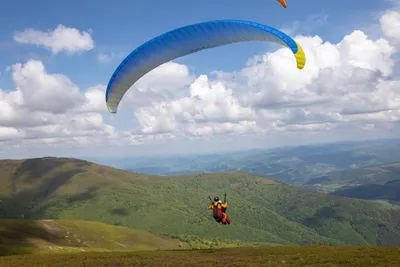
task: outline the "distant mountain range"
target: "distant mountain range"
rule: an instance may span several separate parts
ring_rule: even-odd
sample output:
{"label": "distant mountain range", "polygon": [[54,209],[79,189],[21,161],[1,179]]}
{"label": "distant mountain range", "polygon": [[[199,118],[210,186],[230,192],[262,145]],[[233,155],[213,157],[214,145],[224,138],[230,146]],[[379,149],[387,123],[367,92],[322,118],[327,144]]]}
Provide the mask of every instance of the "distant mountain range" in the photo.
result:
{"label": "distant mountain range", "polygon": [[300,185],[307,183],[309,180],[334,171],[360,168],[368,165],[385,164],[400,161],[400,139],[392,139],[388,140],[376,140],[357,142],[346,142],[318,145],[268,149],[259,149],[207,155],[162,157],[100,158],[85,158],[90,161],[140,173],[160,175],[175,175],[200,173],[241,171],[274,178],[288,183]]}
{"label": "distant mountain range", "polygon": [[393,162],[395,163],[366,166],[361,168],[334,172],[322,175],[314,179],[309,180],[306,184],[306,186],[319,190],[332,193],[330,194],[356,198],[374,200],[386,200],[394,204],[400,204],[400,162]]}
{"label": "distant mountain range", "polygon": [[374,184],[379,185],[383,185],[391,182],[396,180],[400,180],[400,161],[387,164],[371,165],[354,169],[350,169],[341,171],[336,171],[328,173],[307,181],[306,185],[309,186],[320,189],[327,192],[331,192],[337,189],[344,187],[348,187]]}

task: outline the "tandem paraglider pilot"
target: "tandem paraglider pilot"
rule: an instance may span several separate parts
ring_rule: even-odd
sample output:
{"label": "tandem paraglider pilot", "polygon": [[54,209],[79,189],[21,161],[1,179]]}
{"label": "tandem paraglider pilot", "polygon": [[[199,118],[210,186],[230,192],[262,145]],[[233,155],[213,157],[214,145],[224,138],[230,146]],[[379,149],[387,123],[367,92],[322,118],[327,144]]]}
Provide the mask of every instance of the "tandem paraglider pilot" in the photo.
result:
{"label": "tandem paraglider pilot", "polygon": [[[213,211],[213,216],[217,223],[221,223],[225,225],[229,225],[231,223],[230,219],[226,213],[227,206],[226,195],[225,193],[224,202],[221,201],[218,196],[214,198],[214,199],[208,207],[208,209],[212,209]],[[211,200],[211,197],[208,198]]]}

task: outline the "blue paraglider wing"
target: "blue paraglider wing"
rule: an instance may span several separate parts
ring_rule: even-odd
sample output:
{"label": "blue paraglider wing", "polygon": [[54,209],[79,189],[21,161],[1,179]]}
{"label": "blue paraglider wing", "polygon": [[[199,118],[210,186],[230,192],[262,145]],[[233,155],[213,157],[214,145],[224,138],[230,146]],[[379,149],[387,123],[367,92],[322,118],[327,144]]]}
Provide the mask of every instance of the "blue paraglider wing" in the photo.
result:
{"label": "blue paraglider wing", "polygon": [[108,108],[111,113],[116,113],[118,105],[126,92],[134,83],[151,70],[171,60],[202,50],[238,42],[255,41],[265,41],[277,43],[290,48],[294,55],[299,69],[303,68],[306,60],[304,52],[300,45],[286,34],[274,28],[254,22],[238,20],[216,20],[186,26],[169,31],[150,40],[138,47],[125,58],[116,69],[109,82],[106,91],[106,103]]}

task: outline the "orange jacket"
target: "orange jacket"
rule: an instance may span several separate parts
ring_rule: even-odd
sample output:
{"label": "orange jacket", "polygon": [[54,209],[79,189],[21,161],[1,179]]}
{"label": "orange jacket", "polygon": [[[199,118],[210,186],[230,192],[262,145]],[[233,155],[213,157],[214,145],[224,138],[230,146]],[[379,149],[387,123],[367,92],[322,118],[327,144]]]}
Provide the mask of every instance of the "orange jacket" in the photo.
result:
{"label": "orange jacket", "polygon": [[218,201],[214,201],[213,203],[208,206],[208,209],[214,209],[214,207],[217,207],[217,209],[223,209],[221,210],[225,211],[227,207],[227,203],[219,203]]}

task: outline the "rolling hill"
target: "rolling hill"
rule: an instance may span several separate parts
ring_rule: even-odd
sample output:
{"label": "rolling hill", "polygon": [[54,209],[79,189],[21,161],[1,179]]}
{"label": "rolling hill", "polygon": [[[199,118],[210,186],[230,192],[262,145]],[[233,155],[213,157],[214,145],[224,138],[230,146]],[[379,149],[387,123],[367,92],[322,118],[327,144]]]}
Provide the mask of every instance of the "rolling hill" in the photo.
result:
{"label": "rolling hill", "polygon": [[[322,190],[326,192],[332,192],[341,188],[350,187],[355,187],[367,185],[382,185],[381,187],[377,186],[376,188],[386,188],[384,185],[394,181],[400,181],[400,162],[394,162],[389,164],[372,165],[361,168],[345,170],[343,171],[337,171],[325,174],[318,177],[307,182],[306,185],[318,189]],[[366,186],[365,188],[371,188],[373,187]]]}
{"label": "rolling hill", "polygon": [[379,200],[388,201],[389,203],[399,205],[400,203],[400,162],[394,162],[389,164],[372,165],[360,168],[331,172],[310,180],[306,184],[306,186],[317,190],[330,193],[332,195],[369,200]]}
{"label": "rolling hill", "polygon": [[378,184],[368,184],[364,185],[347,187],[347,186],[341,188],[331,193],[333,195],[343,196],[347,197],[363,199],[374,200],[384,200],[389,202],[393,204],[400,205],[400,180],[391,181],[386,183],[382,185]]}
{"label": "rolling hill", "polygon": [[306,184],[306,186],[317,190],[330,193],[332,195],[369,200],[382,200],[390,202],[388,203],[399,205],[400,203],[400,162],[394,162],[389,164],[372,165],[360,168],[331,172],[310,180]]}
{"label": "rolling hill", "polygon": [[88,251],[132,251],[149,250],[172,249],[191,248],[188,244],[172,238],[157,236],[145,231],[134,230],[129,228],[104,224],[96,222],[64,220],[42,220],[38,221],[17,219],[2,219],[0,222],[0,256],[19,254],[42,253],[58,253]]}
{"label": "rolling hill", "polygon": [[[8,218],[43,219],[67,219],[95,221],[173,236],[195,236],[208,239],[216,238],[220,240],[239,240],[243,242],[258,242],[288,245],[400,245],[400,210],[395,206],[383,203],[332,196],[291,185],[275,180],[241,172],[172,176],[144,175],[95,164],[87,161],[65,158],[37,158],[24,160],[0,160],[0,217]],[[233,222],[230,226],[217,225],[207,209],[209,195],[223,194],[226,190],[228,197],[228,212]]]}

